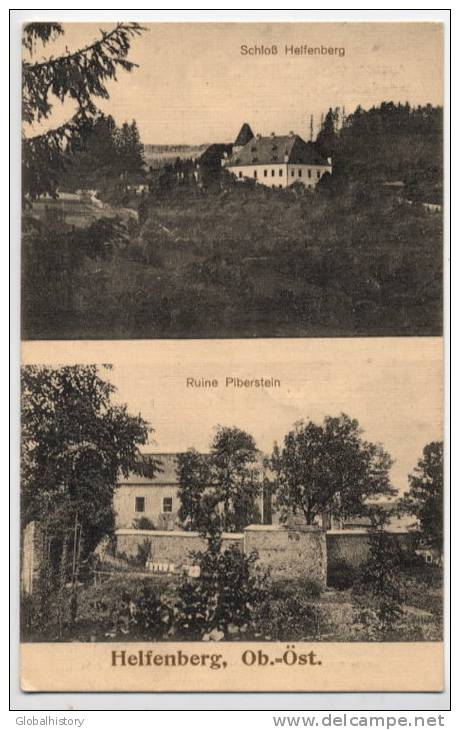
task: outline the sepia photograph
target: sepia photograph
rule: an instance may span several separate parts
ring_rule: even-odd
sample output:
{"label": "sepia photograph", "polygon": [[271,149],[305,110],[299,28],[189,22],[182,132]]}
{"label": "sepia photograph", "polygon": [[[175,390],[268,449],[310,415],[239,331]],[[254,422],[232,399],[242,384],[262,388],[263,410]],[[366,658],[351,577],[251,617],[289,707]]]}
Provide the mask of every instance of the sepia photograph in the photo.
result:
{"label": "sepia photograph", "polygon": [[433,337],[407,341],[373,339],[287,341],[289,358],[281,362],[275,342],[257,353],[250,347],[210,346],[208,365],[203,366],[201,346],[148,344],[115,348],[112,364],[71,363],[75,349],[60,348],[66,362],[36,365],[26,356],[22,371],[21,624],[22,642],[443,642],[443,414],[441,394],[442,343]]}
{"label": "sepia photograph", "polygon": [[16,572],[19,693],[163,693],[278,693],[376,693],[444,693],[448,687],[449,607],[448,579],[449,435],[445,430],[444,281],[448,282],[449,125],[447,12],[387,11],[374,22],[371,13],[302,14],[302,21],[269,22],[260,14],[196,19],[154,11],[132,17],[121,11],[36,13],[16,22],[18,121],[18,268],[21,279],[18,448]]}
{"label": "sepia photograph", "polygon": [[441,336],[442,330],[443,227],[443,24],[422,22],[380,23],[32,23],[23,25],[22,248],[22,335],[25,340],[403,336]]}

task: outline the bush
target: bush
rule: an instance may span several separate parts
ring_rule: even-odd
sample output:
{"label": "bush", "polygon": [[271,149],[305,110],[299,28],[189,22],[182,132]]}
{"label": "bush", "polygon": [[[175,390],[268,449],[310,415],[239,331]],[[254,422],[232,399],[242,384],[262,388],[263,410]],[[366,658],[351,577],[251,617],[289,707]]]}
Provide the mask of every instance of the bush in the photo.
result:
{"label": "bush", "polygon": [[293,596],[299,596],[305,598],[316,598],[320,596],[323,590],[322,586],[318,581],[310,579],[282,579],[280,580],[273,581],[270,587],[270,597],[273,599],[284,599]]}
{"label": "bush", "polygon": [[133,528],[141,530],[155,530],[155,526],[152,520],[144,516],[133,521]]}
{"label": "bush", "polygon": [[391,536],[381,526],[370,531],[370,550],[368,559],[362,567],[360,574],[353,587],[354,597],[357,608],[357,623],[363,623],[363,606],[367,612],[365,617],[364,624],[369,624],[371,634],[376,633],[381,637],[387,633],[394,630],[403,613],[402,604],[404,600],[403,584],[401,578],[401,551],[399,546]]}
{"label": "bush", "polygon": [[151,557],[151,553],[152,547],[150,541],[146,539],[143,543],[139,544],[137,548],[137,552],[136,563],[144,567],[146,563]]}
{"label": "bush", "polygon": [[220,638],[226,637],[230,634],[247,631],[259,606],[266,597],[265,578],[254,566],[258,555],[254,552],[246,556],[234,545],[220,553],[218,544],[210,545],[206,551],[193,553],[193,560],[200,568],[200,577],[193,580],[186,580],[179,586],[178,627],[189,635],[200,637],[213,632]]}
{"label": "bush", "polygon": [[114,638],[120,634],[129,635],[134,638],[166,638],[172,630],[173,610],[167,597],[159,592],[159,588],[150,579],[141,581],[128,579],[111,584],[104,583],[95,591],[96,595],[88,601],[87,610],[92,619],[99,625],[108,637]]}
{"label": "bush", "polygon": [[305,595],[300,595],[288,592],[285,596],[265,601],[259,608],[255,622],[255,635],[260,636],[266,640],[290,641],[313,638],[317,639],[321,637],[324,615],[323,609]]}
{"label": "bush", "polygon": [[327,582],[328,586],[341,590],[346,590],[352,588],[357,579],[357,574],[355,569],[346,560],[336,560],[336,561],[328,563],[327,578]]}

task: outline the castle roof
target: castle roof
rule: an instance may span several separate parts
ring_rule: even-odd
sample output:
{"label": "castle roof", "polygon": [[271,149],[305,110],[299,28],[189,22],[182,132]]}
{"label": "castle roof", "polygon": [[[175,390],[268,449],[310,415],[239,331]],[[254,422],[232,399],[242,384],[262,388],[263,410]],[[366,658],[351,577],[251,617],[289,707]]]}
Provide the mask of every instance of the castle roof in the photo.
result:
{"label": "castle roof", "polygon": [[274,135],[264,137],[260,136],[254,137],[229,159],[228,165],[233,166],[242,165],[246,166],[255,165],[287,163],[292,164],[308,164],[322,166],[328,166],[328,162],[317,150],[312,142],[306,143],[299,135],[292,134],[280,136]]}
{"label": "castle roof", "polygon": [[152,453],[150,454],[143,454],[142,458],[146,461],[153,460],[158,466],[153,477],[135,473],[136,472],[130,472],[127,478],[123,476],[119,477],[119,486],[132,485],[151,485],[174,484],[178,484],[177,463],[177,453]]}
{"label": "castle roof", "polygon": [[235,146],[243,146],[247,144],[251,140],[255,137],[248,123],[244,123],[242,126],[234,143]]}
{"label": "castle roof", "polygon": [[229,157],[231,155],[233,146],[231,143],[213,143],[205,150],[199,158],[199,163],[206,165],[212,164],[216,164],[220,165],[220,161],[226,153]]}
{"label": "castle roof", "polygon": [[[178,459],[179,453],[147,453],[142,455],[142,459],[146,462],[152,460],[158,467],[153,476],[146,476],[134,472],[130,472],[127,478],[121,475],[118,481],[118,486],[148,485],[152,486],[171,485],[179,485],[178,464]],[[254,466],[262,467],[264,455],[258,452]]]}

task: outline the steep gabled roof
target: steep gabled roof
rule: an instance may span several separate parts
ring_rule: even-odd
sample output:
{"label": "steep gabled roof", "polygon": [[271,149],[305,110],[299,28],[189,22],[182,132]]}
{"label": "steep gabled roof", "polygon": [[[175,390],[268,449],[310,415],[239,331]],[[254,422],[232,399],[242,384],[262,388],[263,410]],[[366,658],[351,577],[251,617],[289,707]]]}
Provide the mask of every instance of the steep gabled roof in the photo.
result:
{"label": "steep gabled roof", "polygon": [[306,143],[299,135],[288,135],[278,136],[274,135],[265,137],[256,137],[250,140],[243,148],[233,155],[229,161],[229,165],[277,164],[287,162],[291,164],[306,164],[327,166],[328,162],[316,149],[312,143]]}
{"label": "steep gabled roof", "polygon": [[234,146],[243,146],[247,144],[250,140],[254,138],[254,135],[248,123],[244,123],[241,128],[235,141]]}
{"label": "steep gabled roof", "polygon": [[[159,465],[159,469],[153,477],[144,476],[131,472],[126,479],[122,474],[118,481],[118,486],[141,485],[149,486],[175,485],[179,485],[178,468],[178,453],[147,453],[143,455],[143,459],[147,460],[151,458]],[[258,468],[262,468],[264,456],[261,452],[257,452],[255,464]]]}
{"label": "steep gabled roof", "polygon": [[144,454],[143,458],[147,460],[150,456],[159,464],[159,468],[153,477],[144,476],[131,472],[127,478],[121,476],[119,480],[119,485],[151,485],[174,484],[178,484],[177,465],[177,453],[153,453],[151,454]]}
{"label": "steep gabled roof", "polygon": [[224,156],[225,152],[229,157],[231,154],[233,145],[228,143],[213,143],[207,148],[199,158],[199,163],[205,165],[216,164],[220,165],[220,161]]}

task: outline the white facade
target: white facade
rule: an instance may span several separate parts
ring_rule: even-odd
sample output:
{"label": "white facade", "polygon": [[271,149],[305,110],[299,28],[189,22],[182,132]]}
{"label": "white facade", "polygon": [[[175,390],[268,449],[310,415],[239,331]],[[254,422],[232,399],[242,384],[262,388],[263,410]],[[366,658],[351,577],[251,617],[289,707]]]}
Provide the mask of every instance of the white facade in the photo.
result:
{"label": "white facade", "polygon": [[158,529],[164,527],[171,529],[177,518],[177,512],[180,506],[177,485],[131,484],[122,484],[115,490],[114,499],[114,508],[116,515],[116,527],[132,527],[136,519],[147,518],[153,522]]}
{"label": "white facade", "polygon": [[227,169],[236,176],[237,180],[245,180],[250,179],[254,180],[258,183],[272,188],[285,188],[297,182],[302,184],[307,188],[314,189],[321,178],[327,172],[332,174],[332,165],[323,166],[310,164],[276,163],[269,163],[267,164],[239,165],[225,165]]}

